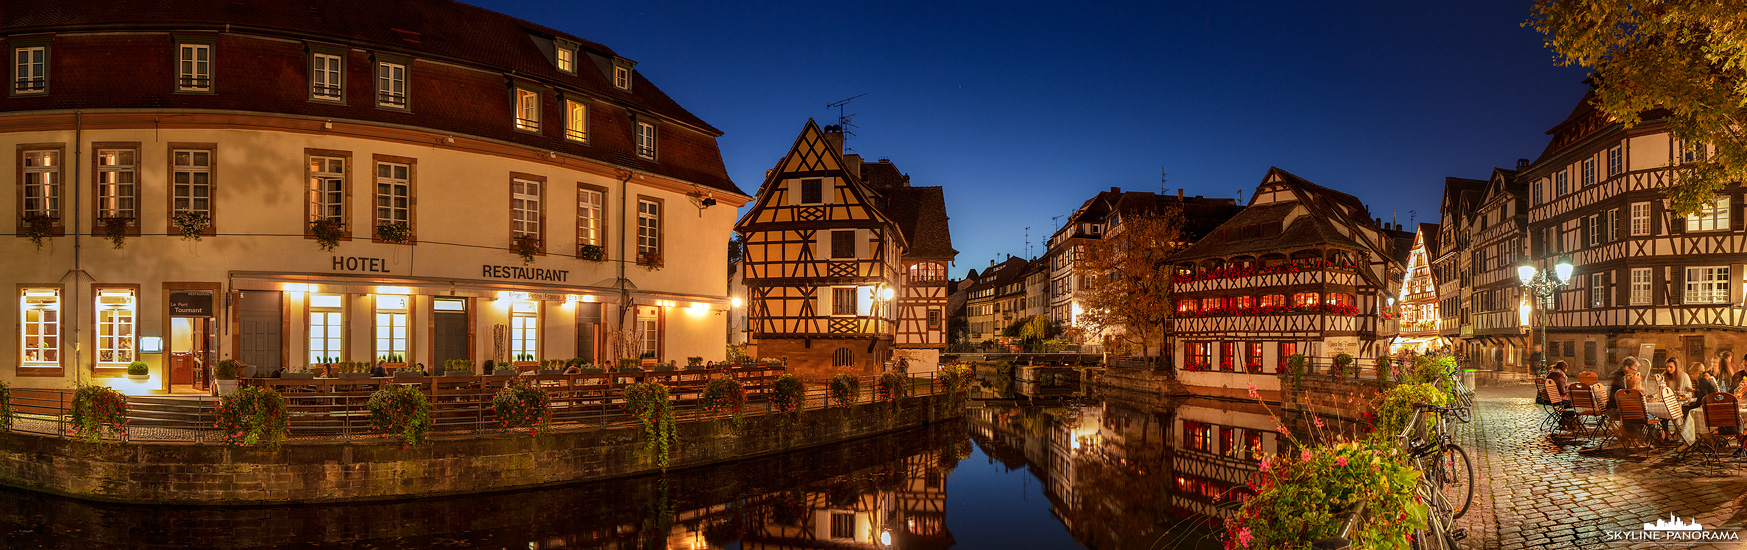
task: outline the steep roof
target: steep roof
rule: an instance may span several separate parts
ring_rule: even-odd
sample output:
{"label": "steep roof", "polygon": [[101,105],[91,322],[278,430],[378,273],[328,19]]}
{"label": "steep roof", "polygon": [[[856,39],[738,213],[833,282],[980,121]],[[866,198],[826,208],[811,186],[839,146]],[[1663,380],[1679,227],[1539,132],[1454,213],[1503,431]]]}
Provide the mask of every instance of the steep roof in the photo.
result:
{"label": "steep roof", "polygon": [[1440,225],[1431,223],[1419,223],[1418,228],[1419,234],[1424,237],[1428,260],[1435,258],[1439,255],[1439,245],[1440,247],[1439,235]]}
{"label": "steep roof", "polygon": [[953,249],[942,187],[900,187],[885,190],[885,212],[904,234],[909,245],[904,254],[905,258],[951,260],[956,256],[957,251]]}
{"label": "steep roof", "polygon": [[860,176],[863,182],[871,188],[881,191],[892,188],[908,187],[908,176],[904,175],[889,159],[882,159],[877,162],[863,162],[860,166]]}
{"label": "steep roof", "polygon": [[[1318,216],[1300,216],[1289,225],[1284,226],[1278,235],[1266,237],[1254,236],[1241,238],[1226,231],[1212,231],[1184,250],[1173,256],[1174,260],[1189,260],[1277,251],[1289,252],[1294,248],[1328,244],[1355,250],[1362,250],[1358,243],[1336,231]],[[1287,203],[1248,207],[1225,223],[1225,227],[1239,227],[1245,225],[1284,221],[1288,214],[1298,207],[1294,204]]]}
{"label": "steep roof", "polygon": [[966,290],[976,290],[1010,284],[1024,276],[1027,266],[1031,263],[1026,260],[1018,257],[1008,256],[1007,259],[982,272],[981,277],[985,279],[993,277],[986,282],[979,280],[968,286]]}

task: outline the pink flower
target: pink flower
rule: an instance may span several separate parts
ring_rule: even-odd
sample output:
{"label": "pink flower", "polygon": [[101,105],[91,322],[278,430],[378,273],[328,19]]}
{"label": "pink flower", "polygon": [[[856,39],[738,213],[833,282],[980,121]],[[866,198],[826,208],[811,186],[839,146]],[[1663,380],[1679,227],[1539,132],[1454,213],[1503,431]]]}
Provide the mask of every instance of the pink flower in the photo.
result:
{"label": "pink flower", "polygon": [[1266,456],[1261,459],[1259,467],[1260,471],[1261,472],[1265,473],[1270,471],[1271,467],[1271,458]]}
{"label": "pink flower", "polygon": [[1253,537],[1249,529],[1247,527],[1239,529],[1237,536],[1238,543],[1247,548],[1249,547],[1249,543]]}
{"label": "pink flower", "polygon": [[1335,461],[1338,466],[1346,466],[1348,462],[1346,457],[1342,456],[1343,457],[1337,457]]}
{"label": "pink flower", "polygon": [[1324,427],[1324,424],[1320,417],[1315,417],[1313,420],[1314,425],[1319,428]]}
{"label": "pink flower", "polygon": [[1248,393],[1252,398],[1259,399],[1259,394],[1257,390],[1255,385],[1253,383],[1248,385]]}
{"label": "pink flower", "polygon": [[1306,462],[1310,461],[1314,455],[1310,451],[1306,450],[1301,450],[1300,460]]}

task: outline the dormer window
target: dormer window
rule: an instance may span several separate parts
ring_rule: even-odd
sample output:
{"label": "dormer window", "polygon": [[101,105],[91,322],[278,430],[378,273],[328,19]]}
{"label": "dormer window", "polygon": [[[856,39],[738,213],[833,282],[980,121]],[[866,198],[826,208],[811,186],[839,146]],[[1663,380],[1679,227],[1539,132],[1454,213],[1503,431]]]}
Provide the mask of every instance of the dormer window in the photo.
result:
{"label": "dormer window", "polygon": [[47,91],[47,63],[48,49],[46,45],[34,45],[26,47],[18,47],[14,49],[14,69],[13,74],[14,84],[13,93],[18,95],[43,93]]}
{"label": "dormer window", "polygon": [[657,156],[656,126],[650,122],[638,119],[635,124],[635,146],[637,156],[647,160],[655,160]]}
{"label": "dormer window", "polygon": [[559,45],[556,50],[556,64],[558,69],[567,73],[575,73],[576,52],[575,49]]}
{"label": "dormer window", "polygon": [[540,130],[540,93],[518,87],[515,91],[516,99],[516,109],[514,125],[517,130],[536,132]]}
{"label": "dormer window", "polygon": [[614,86],[619,89],[625,91],[631,91],[633,82],[633,74],[632,69],[636,63],[624,58],[614,57],[613,62],[612,75]]}

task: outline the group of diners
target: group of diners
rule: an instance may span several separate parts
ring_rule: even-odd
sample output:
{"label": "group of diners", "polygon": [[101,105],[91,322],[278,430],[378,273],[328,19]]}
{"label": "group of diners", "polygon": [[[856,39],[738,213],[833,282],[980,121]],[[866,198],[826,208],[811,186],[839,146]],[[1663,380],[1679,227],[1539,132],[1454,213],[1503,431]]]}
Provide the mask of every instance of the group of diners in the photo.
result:
{"label": "group of diners", "polygon": [[1747,403],[1747,366],[1736,366],[1729,351],[1722,351],[1709,362],[1693,362],[1682,368],[1678,357],[1670,357],[1647,373],[1640,370],[1641,359],[1626,356],[1603,383],[1595,373],[1587,371],[1577,374],[1574,382],[1564,361],[1555,362],[1545,378],[1537,378],[1538,402],[1549,407],[1548,429],[1611,436],[1616,429],[1632,445],[1641,433],[1648,440],[1686,448],[1703,440],[1722,443],[1733,440],[1738,444],[1733,456],[1740,457],[1747,448],[1747,435],[1741,428],[1741,403]]}

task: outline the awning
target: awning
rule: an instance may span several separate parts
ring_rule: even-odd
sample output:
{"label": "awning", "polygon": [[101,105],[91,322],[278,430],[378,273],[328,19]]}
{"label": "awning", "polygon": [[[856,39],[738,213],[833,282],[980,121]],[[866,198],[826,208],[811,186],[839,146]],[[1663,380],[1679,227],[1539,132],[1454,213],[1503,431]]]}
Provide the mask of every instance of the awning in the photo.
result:
{"label": "awning", "polygon": [[[509,295],[522,299],[557,301],[577,300],[586,302],[619,303],[624,292],[611,278],[594,285],[573,285],[527,282],[507,282],[427,277],[257,272],[234,271],[230,273],[230,288],[241,290],[293,291],[360,294],[380,294],[499,298]],[[706,307],[712,309],[729,309],[729,297],[638,289],[633,282],[627,288],[632,303],[638,305],[665,305],[671,307]]]}

